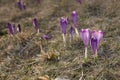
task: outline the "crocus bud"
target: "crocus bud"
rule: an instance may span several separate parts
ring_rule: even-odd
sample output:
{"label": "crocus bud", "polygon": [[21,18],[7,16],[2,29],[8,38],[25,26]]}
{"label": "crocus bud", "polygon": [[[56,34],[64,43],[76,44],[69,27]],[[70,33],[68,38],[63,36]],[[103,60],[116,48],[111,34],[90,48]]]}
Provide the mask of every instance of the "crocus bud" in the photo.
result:
{"label": "crocus bud", "polygon": [[78,26],[77,21],[77,15],[76,11],[73,11],[72,14],[72,22],[75,29],[75,34],[76,32],[77,37],[79,37],[79,33],[77,27]]}
{"label": "crocus bud", "polygon": [[87,59],[87,50],[90,40],[90,30],[88,29],[81,29],[80,34],[80,36],[85,46],[85,59],[84,57],[86,63]]}
{"label": "crocus bud", "polygon": [[21,26],[22,25],[18,24],[17,29],[17,31],[21,33]]}
{"label": "crocus bud", "polygon": [[66,18],[61,17],[60,20],[60,25],[62,33],[66,34],[66,31],[68,23],[68,19]]}
{"label": "crocus bud", "polygon": [[13,26],[9,23],[7,23],[7,28],[8,28],[11,35],[14,35]]}
{"label": "crocus bud", "polygon": [[81,29],[80,34],[80,36],[85,46],[88,47],[90,39],[90,30],[88,29]]}
{"label": "crocus bud", "polygon": [[98,56],[97,51],[100,43],[103,37],[103,32],[99,30],[99,31],[94,30],[92,33],[91,43],[90,41],[91,45],[91,47],[94,53],[95,57],[97,57]]}
{"label": "crocus bud", "polygon": [[72,14],[72,21],[74,25],[74,27],[77,27],[77,15],[76,11],[73,11]]}
{"label": "crocus bud", "polygon": [[39,33],[39,26],[38,22],[36,18],[34,18],[33,21],[33,25],[35,28],[37,33]]}
{"label": "crocus bud", "polygon": [[63,38],[64,46],[66,46],[66,31],[68,23],[68,18],[65,18],[61,17],[60,20],[60,26],[62,33]]}
{"label": "crocus bud", "polygon": [[21,0],[19,0],[17,3],[18,8],[19,8],[21,11],[23,7],[22,4]]}

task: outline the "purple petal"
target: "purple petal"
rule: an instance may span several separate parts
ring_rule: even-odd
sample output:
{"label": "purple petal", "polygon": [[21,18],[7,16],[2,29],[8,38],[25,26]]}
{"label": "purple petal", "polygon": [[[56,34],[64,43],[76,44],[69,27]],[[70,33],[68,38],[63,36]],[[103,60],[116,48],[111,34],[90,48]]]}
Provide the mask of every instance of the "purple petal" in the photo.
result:
{"label": "purple petal", "polygon": [[92,32],[92,36],[97,38],[98,42],[98,46],[99,45],[103,37],[103,33],[100,29],[98,32],[95,30]]}
{"label": "purple petal", "polygon": [[66,18],[61,17],[60,20],[60,25],[62,32],[62,33],[66,34],[66,31],[68,23],[68,19]]}
{"label": "purple petal", "polygon": [[8,22],[7,26],[9,30],[10,34],[14,35],[12,34],[14,34],[13,30],[13,26],[9,23]]}
{"label": "purple petal", "polygon": [[103,33],[100,29],[98,32],[98,38],[97,36],[98,39],[99,44],[100,43],[103,37]]}
{"label": "purple petal", "polygon": [[41,38],[44,39],[48,40],[52,38],[51,36],[47,35],[42,35]]}
{"label": "purple petal", "polygon": [[94,53],[94,55],[98,48],[98,41],[96,37],[92,37],[91,40],[90,44],[91,42],[91,47]]}
{"label": "purple petal", "polygon": [[21,0],[19,0],[17,3],[18,8],[21,10],[22,10],[22,5]]}
{"label": "purple petal", "polygon": [[33,26],[35,27],[36,31],[40,28],[39,27],[38,22],[36,18],[34,18],[33,21]]}
{"label": "purple petal", "polygon": [[85,46],[88,47],[88,46],[90,39],[90,30],[88,29],[81,29],[80,34],[80,36]]}
{"label": "purple petal", "polygon": [[77,22],[77,15],[76,11],[73,11],[72,14],[72,21],[76,28]]}

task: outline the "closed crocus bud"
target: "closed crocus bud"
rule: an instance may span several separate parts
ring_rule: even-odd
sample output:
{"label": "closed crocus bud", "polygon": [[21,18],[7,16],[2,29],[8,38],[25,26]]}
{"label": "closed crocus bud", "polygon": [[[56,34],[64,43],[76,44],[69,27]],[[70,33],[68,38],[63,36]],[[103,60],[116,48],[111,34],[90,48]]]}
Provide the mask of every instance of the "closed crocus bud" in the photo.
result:
{"label": "closed crocus bud", "polygon": [[39,33],[39,27],[38,22],[36,18],[34,18],[33,21],[33,25],[35,28],[37,33]]}
{"label": "closed crocus bud", "polygon": [[79,33],[77,28],[78,24],[77,25],[78,18],[77,20],[77,15],[76,11],[73,11],[72,14],[72,22],[75,29],[75,34],[76,32],[77,37],[79,37]]}
{"label": "closed crocus bud", "polygon": [[77,27],[77,15],[76,11],[73,11],[72,14],[72,21],[75,27]]}
{"label": "closed crocus bud", "polygon": [[88,29],[81,29],[80,34],[80,36],[85,46],[88,47],[90,39],[90,30]]}
{"label": "closed crocus bud", "polygon": [[19,0],[17,3],[18,8],[19,8],[21,11],[23,7],[22,4],[21,0]]}
{"label": "closed crocus bud", "polygon": [[62,32],[62,33],[66,34],[66,31],[68,23],[68,19],[66,18],[61,17],[60,20],[60,25]]}
{"label": "closed crocus bud", "polygon": [[11,35],[14,35],[13,26],[9,23],[7,23],[7,28],[8,28]]}
{"label": "closed crocus bud", "polygon": [[99,31],[94,30],[92,33],[91,43],[90,41],[91,45],[91,47],[94,53],[96,59],[98,56],[97,51],[100,43],[103,37],[103,33],[100,29]]}
{"label": "closed crocus bud", "polygon": [[64,46],[66,46],[66,31],[68,23],[68,18],[65,18],[61,17],[60,20],[60,26],[62,33],[63,38]]}
{"label": "closed crocus bud", "polygon": [[18,24],[17,29],[17,31],[21,33],[21,26],[22,25]]}
{"label": "closed crocus bud", "polygon": [[87,59],[87,50],[90,40],[90,30],[88,29],[81,29],[80,32],[80,36],[85,46],[85,59],[84,57],[86,63]]}

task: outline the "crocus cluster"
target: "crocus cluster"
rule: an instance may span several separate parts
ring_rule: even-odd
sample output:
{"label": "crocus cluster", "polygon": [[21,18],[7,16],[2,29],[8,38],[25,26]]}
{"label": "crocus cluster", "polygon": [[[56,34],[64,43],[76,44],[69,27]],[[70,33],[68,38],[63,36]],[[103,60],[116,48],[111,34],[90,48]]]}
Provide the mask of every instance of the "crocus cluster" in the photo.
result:
{"label": "crocus cluster", "polygon": [[14,35],[18,32],[16,31],[21,32],[21,27],[19,23],[17,27],[17,29],[14,23],[13,26],[11,23],[7,23],[7,27],[11,36],[13,36]]}
{"label": "crocus cluster", "polygon": [[80,32],[80,36],[85,46],[85,60],[87,60],[87,49],[90,42],[90,45],[94,53],[94,58],[97,58],[98,55],[97,52],[99,45],[103,37],[103,32],[99,30],[100,31],[96,31],[96,30],[90,32],[90,30],[88,29],[81,29]]}
{"label": "crocus cluster", "polygon": [[21,10],[25,10],[26,8],[26,6],[24,2],[23,4],[21,0],[19,0],[17,3],[18,8]]}
{"label": "crocus cluster", "polygon": [[33,26],[35,27],[36,33],[39,33],[39,26],[38,22],[36,18],[34,18],[33,21]]}

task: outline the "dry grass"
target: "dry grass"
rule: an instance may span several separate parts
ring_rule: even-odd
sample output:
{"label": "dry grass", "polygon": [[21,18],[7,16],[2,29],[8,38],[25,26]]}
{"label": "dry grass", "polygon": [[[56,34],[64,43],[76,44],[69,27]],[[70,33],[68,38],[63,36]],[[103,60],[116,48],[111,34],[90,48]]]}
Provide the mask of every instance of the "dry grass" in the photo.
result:
{"label": "dry grass", "polygon": [[[118,0],[83,0],[83,3],[81,5],[74,0],[57,0],[59,1],[53,0],[41,0],[41,3],[37,3],[32,0],[23,0],[27,5],[27,9],[23,11],[20,11],[15,5],[16,0],[0,0],[0,18],[1,16],[0,23],[0,59],[0,80],[54,80],[56,77],[67,78],[71,80],[79,80],[82,75],[82,80],[119,80],[120,78],[120,43],[119,45],[120,39],[120,1]],[[69,43],[69,37],[67,37],[67,45],[65,48],[63,45],[62,38],[59,26],[59,17],[64,16],[68,16],[69,20],[71,20],[71,13],[74,9],[78,12],[79,24],[79,29],[84,28],[89,28],[92,30],[97,29],[97,30],[101,29],[104,33],[104,38],[99,48],[99,60],[96,62],[94,61],[90,47],[89,48],[89,55],[88,53],[89,58],[89,62],[85,63],[84,62],[84,46],[81,40],[74,37],[74,41],[71,43]],[[19,33],[14,36],[15,37],[10,37],[5,26],[7,22],[18,23],[20,23],[22,26],[23,33]],[[34,29],[32,25],[32,21],[33,17],[35,17],[39,20],[40,30],[40,34],[38,35],[34,34]],[[42,35],[43,34],[48,34],[52,36],[52,40],[44,40],[40,39],[40,35]],[[69,23],[69,28],[71,24],[72,23]]]}

